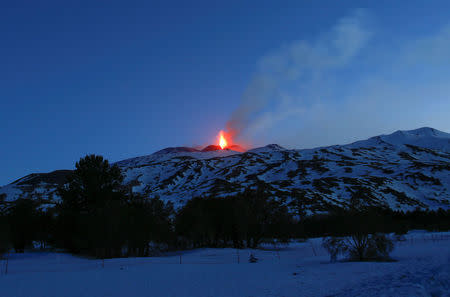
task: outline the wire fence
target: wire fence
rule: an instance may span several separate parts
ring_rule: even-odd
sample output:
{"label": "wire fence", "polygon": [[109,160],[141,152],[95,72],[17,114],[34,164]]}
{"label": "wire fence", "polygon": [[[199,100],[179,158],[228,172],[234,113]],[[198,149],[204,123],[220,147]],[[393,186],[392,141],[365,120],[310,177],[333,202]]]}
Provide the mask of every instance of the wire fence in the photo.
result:
{"label": "wire fence", "polygon": [[306,243],[302,246],[297,246],[294,248],[286,247],[270,249],[202,249],[170,253],[164,256],[156,257],[127,258],[105,259],[88,259],[72,256],[62,253],[27,253],[20,257],[20,254],[12,254],[10,258],[0,260],[0,275],[10,274],[52,272],[66,272],[73,271],[92,270],[106,268],[122,269],[124,270],[135,266],[169,264],[176,265],[244,264],[248,263],[251,255],[256,258],[258,263],[275,264],[291,263],[293,261],[307,257],[314,257],[320,248],[314,244]]}
{"label": "wire fence", "polygon": [[394,236],[394,240],[396,244],[401,245],[410,245],[429,242],[433,242],[446,241],[450,240],[450,233],[426,233],[422,234],[406,235]]}
{"label": "wire fence", "polygon": [[[104,269],[118,269],[125,270],[134,267],[149,265],[170,264],[176,265],[241,264],[249,263],[251,255],[256,258],[258,263],[277,264],[290,264],[307,260],[313,261],[317,257],[328,257],[326,250],[322,247],[320,239],[313,239],[303,242],[298,242],[283,246],[264,245],[259,249],[234,249],[230,248],[216,249],[209,248],[167,253],[163,256],[153,257],[131,258],[101,259],[90,259],[72,256],[64,253],[40,252],[6,255],[0,261],[0,275],[28,273],[56,272],[65,272]],[[394,237],[394,243],[399,246],[420,244],[426,242],[433,242],[450,241],[450,233],[415,234]]]}

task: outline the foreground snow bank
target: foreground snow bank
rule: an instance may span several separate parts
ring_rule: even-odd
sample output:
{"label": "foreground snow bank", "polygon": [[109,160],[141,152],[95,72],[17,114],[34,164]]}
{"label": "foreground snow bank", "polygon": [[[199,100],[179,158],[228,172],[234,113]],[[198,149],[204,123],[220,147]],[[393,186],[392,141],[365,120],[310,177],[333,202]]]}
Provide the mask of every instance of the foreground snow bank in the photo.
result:
{"label": "foreground snow bank", "polygon": [[[414,233],[408,234],[405,241],[398,243],[392,255],[398,261],[387,263],[354,263],[344,262],[332,264],[328,263],[329,257],[320,245],[322,239],[315,239],[302,243],[294,243],[280,249],[252,250],[216,249],[202,249],[152,258],[115,259],[102,261],[77,258],[67,254],[47,253],[36,253],[12,256],[9,262],[8,275],[4,275],[5,263],[1,263],[0,288],[0,297],[35,297],[136,296],[212,296],[216,297],[251,296],[450,296],[449,276],[450,256],[450,233]],[[252,264],[248,263],[248,257],[252,253],[259,259],[258,263]]]}

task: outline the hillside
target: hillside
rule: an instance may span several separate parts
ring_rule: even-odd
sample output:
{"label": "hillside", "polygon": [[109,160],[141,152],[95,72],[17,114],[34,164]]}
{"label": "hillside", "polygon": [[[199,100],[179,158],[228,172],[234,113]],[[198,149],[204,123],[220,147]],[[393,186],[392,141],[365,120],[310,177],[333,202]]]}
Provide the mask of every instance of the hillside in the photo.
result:
{"label": "hillside", "polygon": [[[274,144],[240,153],[232,150],[209,150],[202,151],[184,147],[164,149],[151,155],[124,160],[117,163],[123,171],[126,183],[136,192],[142,193],[150,197],[156,195],[167,201],[172,201],[177,208],[183,206],[191,197],[206,195],[228,196],[260,183],[266,184],[274,196],[289,203],[293,192],[302,198],[308,210],[312,212],[326,211],[335,206],[342,207],[347,206],[351,197],[355,195],[362,198],[365,204],[370,205],[386,206],[394,209],[411,210],[417,207],[435,209],[441,207],[446,209],[450,208],[450,134],[430,128],[422,128],[409,131],[398,131],[389,135],[383,135],[346,145],[340,145],[304,150],[290,150]],[[53,204],[58,198],[55,194],[56,187],[62,183],[70,171],[57,171],[50,173],[29,175],[1,188],[0,195],[5,193],[7,202],[22,197],[30,197],[42,200],[42,204]]]}

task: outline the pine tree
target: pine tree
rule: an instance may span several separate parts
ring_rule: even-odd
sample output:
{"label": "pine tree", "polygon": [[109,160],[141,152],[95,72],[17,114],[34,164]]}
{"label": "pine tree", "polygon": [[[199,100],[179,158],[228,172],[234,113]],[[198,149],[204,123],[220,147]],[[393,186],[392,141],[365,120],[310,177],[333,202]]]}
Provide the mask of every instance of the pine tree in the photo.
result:
{"label": "pine tree", "polygon": [[63,246],[75,252],[83,252],[83,250],[100,258],[120,256],[126,232],[122,223],[124,219],[126,198],[122,185],[123,177],[117,165],[111,165],[101,156],[89,155],[77,161],[75,170],[69,178],[68,183],[58,190],[61,197],[60,212],[61,228],[60,236],[63,240]]}

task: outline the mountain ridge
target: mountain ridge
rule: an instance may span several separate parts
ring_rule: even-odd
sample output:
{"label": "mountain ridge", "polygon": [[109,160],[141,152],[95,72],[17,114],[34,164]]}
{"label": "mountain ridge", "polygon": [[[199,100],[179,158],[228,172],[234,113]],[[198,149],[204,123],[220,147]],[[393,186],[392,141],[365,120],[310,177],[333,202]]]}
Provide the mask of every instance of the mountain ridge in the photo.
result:
{"label": "mountain ridge", "polygon": [[[264,183],[274,196],[288,204],[292,203],[294,194],[302,196],[309,212],[322,212],[334,207],[347,207],[351,196],[360,195],[366,204],[381,206],[402,210],[411,210],[417,207],[425,209],[450,208],[450,134],[431,128],[426,127],[413,130],[397,131],[391,134],[378,136],[344,145],[337,145],[312,149],[286,149],[276,144],[272,144],[242,152],[227,150],[216,150],[202,151],[189,147],[167,148],[149,155],[122,160],[115,163],[123,170],[125,181],[133,190],[149,197],[157,195],[164,200],[173,202],[176,208],[182,207],[191,197],[208,195],[225,196],[236,194],[247,187],[253,187],[259,183]],[[29,197],[42,200],[43,204],[54,204],[58,199],[55,190],[65,175],[71,173],[66,171],[55,171],[50,173],[29,175],[1,188],[0,193],[6,194],[6,200],[11,201],[21,197]]]}

